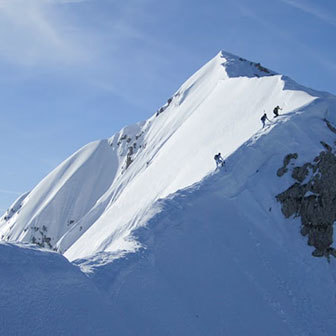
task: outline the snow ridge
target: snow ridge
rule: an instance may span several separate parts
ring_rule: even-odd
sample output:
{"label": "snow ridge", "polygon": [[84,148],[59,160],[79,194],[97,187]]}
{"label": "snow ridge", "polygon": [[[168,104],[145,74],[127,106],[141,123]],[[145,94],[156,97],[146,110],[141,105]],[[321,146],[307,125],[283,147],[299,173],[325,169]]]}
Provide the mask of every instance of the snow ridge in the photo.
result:
{"label": "snow ridge", "polygon": [[[9,219],[4,216],[0,222],[0,233],[3,239],[11,241],[34,242],[42,246],[58,250],[71,260],[92,256],[98,253],[107,252],[114,256],[125,251],[134,251],[140,246],[132,237],[133,230],[145,224],[151,208],[155,201],[199,181],[214,169],[213,154],[221,150],[223,157],[228,157],[238,149],[242,144],[260,133],[260,117],[264,110],[270,113],[275,105],[279,105],[283,107],[284,121],[289,120],[295,111],[312,102],[322,94],[312,91],[304,91],[292,81],[290,90],[285,88],[287,82],[283,77],[257,63],[251,62],[222,51],[186,81],[158,112],[147,120],[125,128],[107,140],[95,142],[82,148],[53,171],[20,203],[21,208],[19,213]],[[270,124],[270,129],[282,123]]]}

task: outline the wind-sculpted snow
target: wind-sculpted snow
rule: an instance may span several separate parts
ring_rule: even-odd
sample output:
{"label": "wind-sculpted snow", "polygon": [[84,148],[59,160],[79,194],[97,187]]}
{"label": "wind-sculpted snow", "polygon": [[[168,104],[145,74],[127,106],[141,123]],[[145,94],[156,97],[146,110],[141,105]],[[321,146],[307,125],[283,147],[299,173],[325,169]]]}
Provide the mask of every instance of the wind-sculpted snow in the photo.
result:
{"label": "wind-sculpted snow", "polygon": [[71,264],[63,257],[56,253],[38,250],[31,246],[6,244],[0,243],[0,335],[12,336],[35,335],[33,336],[52,335],[113,335],[114,326],[109,317],[109,304],[103,295],[95,286],[92,281],[88,278],[75,266]]}

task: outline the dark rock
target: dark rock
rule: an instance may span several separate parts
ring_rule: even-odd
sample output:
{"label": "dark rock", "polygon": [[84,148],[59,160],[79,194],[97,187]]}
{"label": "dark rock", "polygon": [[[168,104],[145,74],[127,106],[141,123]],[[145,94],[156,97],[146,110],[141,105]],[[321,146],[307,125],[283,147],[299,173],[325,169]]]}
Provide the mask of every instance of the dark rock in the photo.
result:
{"label": "dark rock", "polygon": [[312,253],[313,256],[316,257],[323,257],[324,255],[324,253],[322,251],[315,249]]}
{"label": "dark rock", "polygon": [[307,226],[302,225],[301,228],[300,233],[303,235],[301,236],[306,236],[309,232],[309,230]]}
{"label": "dark rock", "polygon": [[134,152],[134,150],[133,146],[132,146],[128,148],[128,151],[126,160],[126,164],[125,169],[127,169],[133,161],[132,156]]}
{"label": "dark rock", "polygon": [[[331,246],[333,242],[333,224],[336,219],[336,156],[331,152],[331,148],[328,144],[325,151],[323,151],[315,158],[313,163],[306,163],[293,169],[292,176],[296,181],[293,185],[283,192],[277,195],[276,198],[282,205],[281,209],[283,214],[287,218],[291,216],[300,216],[301,220],[301,234],[308,237],[308,245],[315,247],[315,251],[311,254],[316,257],[325,257],[329,258],[330,255],[335,256],[336,252]],[[313,170],[314,175],[310,177],[306,184],[302,182],[308,177],[309,168]],[[287,154],[284,160],[284,169],[290,160]]]}
{"label": "dark rock", "polygon": [[305,163],[302,167],[296,167],[293,169],[292,176],[294,179],[300,182],[303,182],[307,175],[308,175],[309,171],[308,167],[309,168],[313,168],[313,165],[309,163]]}
{"label": "dark rock", "polygon": [[156,113],[156,117],[160,115],[163,111],[164,113],[165,108],[163,107],[161,107]]}
{"label": "dark rock", "polygon": [[295,183],[284,192],[276,196],[277,200],[282,203],[282,212],[286,218],[288,218],[293,215],[298,215],[305,192],[305,189],[301,188],[300,184],[299,183]]}
{"label": "dark rock", "polygon": [[277,176],[281,177],[282,176],[288,171],[287,167],[290,162],[292,159],[296,159],[298,158],[298,154],[296,153],[291,153],[287,155],[286,155],[283,161],[283,167],[279,168],[277,172]]}
{"label": "dark rock", "polygon": [[266,73],[270,73],[270,72],[267,68],[263,67],[260,63],[256,63],[254,64],[257,69],[261,71]]}
{"label": "dark rock", "polygon": [[329,129],[331,131],[336,134],[336,128],[332,126],[330,122],[326,119],[323,120],[326,122],[327,126]]}
{"label": "dark rock", "polygon": [[144,131],[142,131],[142,132],[136,135],[135,138],[137,141],[144,133]]}
{"label": "dark rock", "polygon": [[323,141],[320,141],[320,142],[324,148],[328,151],[332,151],[332,147]]}

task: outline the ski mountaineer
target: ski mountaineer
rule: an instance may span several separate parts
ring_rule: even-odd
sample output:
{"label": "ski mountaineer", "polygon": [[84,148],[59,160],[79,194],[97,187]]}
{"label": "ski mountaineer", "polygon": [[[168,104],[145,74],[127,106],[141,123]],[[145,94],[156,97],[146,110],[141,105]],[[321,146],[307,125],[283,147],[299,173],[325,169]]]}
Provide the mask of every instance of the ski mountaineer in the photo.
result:
{"label": "ski mountaineer", "polygon": [[266,120],[270,121],[268,118],[266,113],[265,112],[261,118],[261,119],[263,126],[264,129],[265,125]]}
{"label": "ski mountaineer", "polygon": [[216,168],[220,167],[218,166],[223,166],[225,162],[222,157],[221,154],[222,153],[219,153],[214,156],[214,157],[216,164]]}
{"label": "ski mountaineer", "polygon": [[279,116],[279,110],[281,110],[283,109],[278,106],[277,106],[273,109],[274,117],[274,118],[278,116]]}

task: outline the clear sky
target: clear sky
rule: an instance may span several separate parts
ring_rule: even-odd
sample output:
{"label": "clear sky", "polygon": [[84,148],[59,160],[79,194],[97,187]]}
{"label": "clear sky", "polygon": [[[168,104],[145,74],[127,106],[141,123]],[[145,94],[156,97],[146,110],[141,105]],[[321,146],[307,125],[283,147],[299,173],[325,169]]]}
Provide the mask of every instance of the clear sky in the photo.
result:
{"label": "clear sky", "polygon": [[99,0],[0,0],[0,151],[1,155],[0,176],[0,212],[4,211],[20,193],[31,189],[49,172],[76,150],[90,141],[109,137],[124,126],[149,118],[186,79],[222,49],[253,61],[259,62],[275,71],[288,75],[303,85],[336,94],[336,0],[330,0]]}

